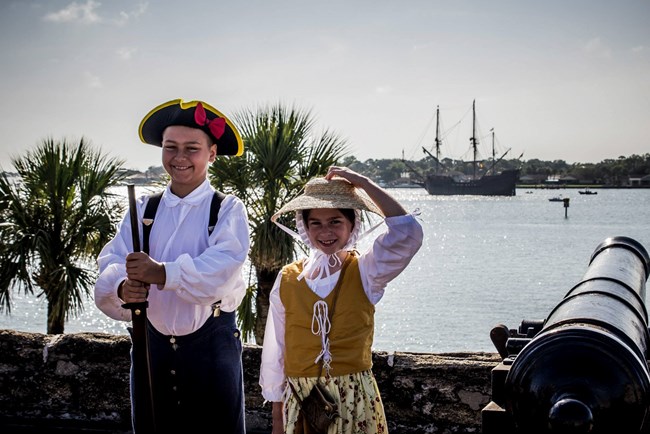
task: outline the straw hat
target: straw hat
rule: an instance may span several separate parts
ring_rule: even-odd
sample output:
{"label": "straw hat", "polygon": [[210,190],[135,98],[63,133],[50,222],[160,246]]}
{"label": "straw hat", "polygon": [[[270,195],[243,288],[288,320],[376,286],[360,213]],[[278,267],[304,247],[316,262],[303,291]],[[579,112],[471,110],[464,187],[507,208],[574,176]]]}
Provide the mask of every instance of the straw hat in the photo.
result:
{"label": "straw hat", "polygon": [[330,208],[363,210],[372,212],[381,216],[384,216],[382,212],[368,196],[365,192],[356,188],[346,180],[342,179],[335,179],[327,180],[324,178],[314,178],[306,184],[304,193],[286,204],[276,213],[270,218],[274,223],[280,215],[287,212],[307,209]]}
{"label": "straw hat", "polygon": [[139,137],[143,143],[162,147],[162,138],[164,130],[169,126],[175,125],[184,126],[200,129],[210,136],[217,145],[217,155],[241,156],[243,152],[243,142],[237,130],[230,120],[215,108],[202,101],[194,101],[184,102],[181,98],[163,103],[151,110],[142,120],[139,127]]}

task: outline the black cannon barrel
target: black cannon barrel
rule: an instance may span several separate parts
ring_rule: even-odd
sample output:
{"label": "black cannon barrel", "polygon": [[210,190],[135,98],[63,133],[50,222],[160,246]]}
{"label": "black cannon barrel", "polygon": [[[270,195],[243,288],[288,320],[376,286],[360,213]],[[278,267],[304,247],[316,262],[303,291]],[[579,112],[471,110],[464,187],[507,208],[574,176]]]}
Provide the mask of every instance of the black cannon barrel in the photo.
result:
{"label": "black cannon barrel", "polygon": [[545,320],[541,329],[516,355],[509,368],[503,388],[504,407],[511,418],[516,433],[633,433],[650,432],[650,375],[647,363],[647,354],[650,341],[648,330],[648,316],[645,304],[645,286],[650,270],[650,259],[647,252],[640,243],[628,237],[614,237],[607,239],[598,246],[591,257],[588,268],[580,282],[571,289]]}

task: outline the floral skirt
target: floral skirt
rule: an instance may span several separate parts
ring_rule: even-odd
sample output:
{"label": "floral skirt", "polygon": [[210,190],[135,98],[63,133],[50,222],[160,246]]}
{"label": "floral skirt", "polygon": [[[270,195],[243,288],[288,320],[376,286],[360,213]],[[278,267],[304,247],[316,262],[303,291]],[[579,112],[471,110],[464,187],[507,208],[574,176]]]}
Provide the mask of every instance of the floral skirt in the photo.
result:
{"label": "floral skirt", "polygon": [[[339,405],[339,412],[341,416],[329,429],[328,434],[371,434],[388,433],[384,409],[375,378],[371,370],[330,378],[327,388]],[[285,422],[285,434],[294,434],[299,412],[299,404],[290,387],[285,388],[284,422]],[[307,396],[318,379],[315,377],[290,377],[287,381],[291,381],[301,398]],[[325,382],[325,378],[320,378],[321,383]]]}

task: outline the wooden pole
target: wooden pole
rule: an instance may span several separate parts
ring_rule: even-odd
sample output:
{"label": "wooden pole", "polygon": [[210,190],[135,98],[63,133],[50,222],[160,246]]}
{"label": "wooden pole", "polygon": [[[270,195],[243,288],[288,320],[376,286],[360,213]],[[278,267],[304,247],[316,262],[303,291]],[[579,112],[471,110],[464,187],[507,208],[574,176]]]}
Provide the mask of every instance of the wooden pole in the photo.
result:
{"label": "wooden pole", "polygon": [[570,198],[563,198],[564,207],[565,211],[565,219],[568,218],[568,214],[569,202]]}
{"label": "wooden pole", "polygon": [[[156,433],[153,398],[149,344],[147,333],[147,313],[148,301],[137,303],[126,303],[121,306],[132,311],[132,326],[129,331],[131,335],[133,358],[133,380],[134,390],[133,394],[134,424],[134,430],[136,434]],[[127,185],[133,246],[134,253],[141,251],[139,233],[139,222],[137,216],[137,212],[134,185]]]}

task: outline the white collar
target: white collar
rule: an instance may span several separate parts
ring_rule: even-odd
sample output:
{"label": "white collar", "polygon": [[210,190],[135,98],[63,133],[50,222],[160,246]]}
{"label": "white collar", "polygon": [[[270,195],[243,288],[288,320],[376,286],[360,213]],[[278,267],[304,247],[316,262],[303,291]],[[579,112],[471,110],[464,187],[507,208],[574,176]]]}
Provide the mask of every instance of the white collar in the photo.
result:
{"label": "white collar", "polygon": [[186,196],[182,198],[174,194],[171,190],[171,183],[168,184],[163,194],[163,201],[167,207],[174,207],[180,204],[193,206],[197,206],[204,200],[206,195],[211,195],[214,191],[211,186],[208,179],[207,179]]}

